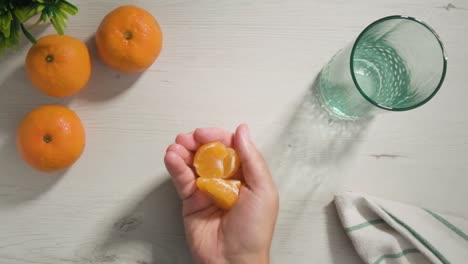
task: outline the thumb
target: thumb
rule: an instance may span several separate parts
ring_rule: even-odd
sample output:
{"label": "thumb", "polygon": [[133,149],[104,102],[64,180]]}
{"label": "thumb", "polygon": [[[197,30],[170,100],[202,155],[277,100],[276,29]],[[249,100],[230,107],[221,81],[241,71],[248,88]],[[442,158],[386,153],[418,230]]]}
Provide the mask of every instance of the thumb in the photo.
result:
{"label": "thumb", "polygon": [[244,179],[248,187],[252,189],[258,189],[267,188],[272,182],[272,178],[265,160],[262,155],[257,149],[251,140],[249,130],[247,125],[243,124],[238,127],[234,135],[234,147],[237,151],[239,155]]}

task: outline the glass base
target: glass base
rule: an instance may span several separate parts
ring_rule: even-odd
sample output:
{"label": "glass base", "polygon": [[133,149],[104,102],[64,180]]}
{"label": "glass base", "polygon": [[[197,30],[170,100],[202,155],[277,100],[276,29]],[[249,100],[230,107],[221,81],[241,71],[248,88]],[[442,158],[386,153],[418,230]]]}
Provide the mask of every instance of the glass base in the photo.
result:
{"label": "glass base", "polygon": [[321,108],[325,110],[332,117],[336,119],[345,120],[355,120],[368,118],[370,117],[369,112],[371,105],[365,105],[364,108],[362,106],[358,107],[354,104],[351,104],[352,99],[349,95],[344,93],[347,89],[338,85],[334,84],[330,82],[329,73],[327,67],[320,73],[317,92],[316,90],[317,95]]}

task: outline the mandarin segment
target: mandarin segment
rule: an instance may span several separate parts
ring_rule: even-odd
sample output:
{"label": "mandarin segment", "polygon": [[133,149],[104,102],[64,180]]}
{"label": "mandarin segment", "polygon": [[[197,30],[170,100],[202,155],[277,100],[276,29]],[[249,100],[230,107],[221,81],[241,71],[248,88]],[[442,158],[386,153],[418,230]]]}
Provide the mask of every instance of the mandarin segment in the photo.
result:
{"label": "mandarin segment", "polygon": [[194,159],[194,166],[198,175],[201,177],[212,178],[222,178],[224,174],[223,161],[227,154],[226,149],[222,143],[218,142],[213,142],[201,146],[196,153]]}
{"label": "mandarin segment", "polygon": [[223,178],[223,179],[232,177],[237,171],[240,165],[239,158],[237,154],[234,149],[230,148],[226,148],[222,143],[218,142],[212,142],[201,146],[197,151],[194,158],[194,166],[198,176],[206,178]]}
{"label": "mandarin segment", "polygon": [[237,180],[227,180],[216,178],[205,178],[199,177],[196,181],[197,186],[200,191],[209,195],[209,197],[213,200],[217,207],[227,210],[231,208],[236,202],[238,198],[239,192],[241,186],[241,182]]}
{"label": "mandarin segment", "polygon": [[234,149],[230,148],[226,148],[227,154],[223,161],[224,175],[223,179],[224,178],[228,178],[232,177],[236,173],[239,168],[240,164],[240,160],[239,157]]}
{"label": "mandarin segment", "polygon": [[212,142],[203,145],[198,149],[195,155],[193,164],[199,177],[196,181],[197,188],[202,192],[208,195],[214,202],[216,206],[222,209],[228,210],[234,205],[238,198],[239,190],[242,183],[238,180],[227,180],[227,178],[233,177],[236,173],[240,166],[240,160],[235,150],[227,147],[220,142]]}

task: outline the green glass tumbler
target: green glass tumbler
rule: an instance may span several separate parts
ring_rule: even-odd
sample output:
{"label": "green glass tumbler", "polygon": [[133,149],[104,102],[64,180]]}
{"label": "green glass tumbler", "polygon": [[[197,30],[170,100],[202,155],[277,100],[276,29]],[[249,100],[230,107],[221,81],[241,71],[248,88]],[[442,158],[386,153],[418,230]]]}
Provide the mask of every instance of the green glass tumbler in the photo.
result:
{"label": "green glass tumbler", "polygon": [[439,90],[444,80],[447,67],[447,58],[443,44],[434,30],[426,24],[414,18],[405,16],[390,16],[378,20],[369,25],[358,37],[355,41],[337,53],[323,69],[320,75],[319,88],[319,95],[323,107],[333,115],[341,119],[346,119],[350,120],[370,117],[378,113],[387,111],[404,111],[416,108],[428,102]]}

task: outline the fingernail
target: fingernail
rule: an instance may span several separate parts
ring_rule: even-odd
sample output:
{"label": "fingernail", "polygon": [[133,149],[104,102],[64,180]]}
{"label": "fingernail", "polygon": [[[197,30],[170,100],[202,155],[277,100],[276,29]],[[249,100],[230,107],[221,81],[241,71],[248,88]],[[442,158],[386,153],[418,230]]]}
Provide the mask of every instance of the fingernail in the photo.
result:
{"label": "fingernail", "polygon": [[242,125],[241,130],[241,134],[240,132],[242,143],[242,145],[245,147],[243,148],[247,150],[249,149],[250,141],[250,134],[249,129],[247,125]]}
{"label": "fingernail", "polygon": [[242,124],[243,131],[242,135],[246,138],[244,139],[250,140],[250,130],[248,125],[244,124]]}
{"label": "fingernail", "polygon": [[248,125],[246,124],[243,125],[245,129],[244,128],[245,132],[245,135],[246,139],[250,140],[251,139],[250,134],[250,130]]}

